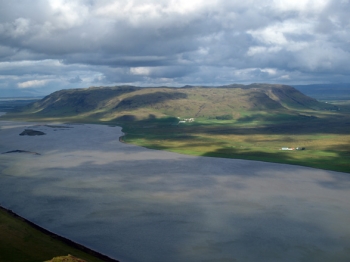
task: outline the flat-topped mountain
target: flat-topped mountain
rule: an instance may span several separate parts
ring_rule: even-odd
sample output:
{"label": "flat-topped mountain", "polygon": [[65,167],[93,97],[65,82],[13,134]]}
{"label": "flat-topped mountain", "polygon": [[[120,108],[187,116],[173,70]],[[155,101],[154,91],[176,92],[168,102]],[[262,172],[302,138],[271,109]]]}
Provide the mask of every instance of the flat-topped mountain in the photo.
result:
{"label": "flat-topped mountain", "polygon": [[221,115],[232,116],[235,120],[247,111],[287,111],[292,109],[313,110],[334,110],[335,106],[320,102],[303,94],[291,86],[271,84],[258,84],[244,85],[235,84],[217,87],[185,86],[181,88],[167,87],[144,87],[126,86],[104,87],[92,87],[84,89],[73,89],[57,91],[36,102],[24,108],[24,112],[30,112],[41,116],[54,117],[62,117],[77,116],[102,120],[112,120],[127,116],[132,116],[138,119],[152,117],[174,116],[203,118],[209,118]]}

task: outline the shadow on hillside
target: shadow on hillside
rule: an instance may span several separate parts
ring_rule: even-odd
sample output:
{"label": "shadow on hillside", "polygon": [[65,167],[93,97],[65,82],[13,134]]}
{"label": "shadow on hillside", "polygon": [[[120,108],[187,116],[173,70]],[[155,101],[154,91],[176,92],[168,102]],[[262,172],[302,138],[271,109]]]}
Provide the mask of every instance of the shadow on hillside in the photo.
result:
{"label": "shadow on hillside", "polygon": [[284,108],[280,103],[270,98],[267,94],[255,91],[252,91],[249,95],[245,95],[250,98],[249,99],[250,104],[254,107],[255,110],[283,110]]}
{"label": "shadow on hillside", "polygon": [[[238,125],[231,124],[225,125],[217,125],[213,124],[209,125],[202,125],[183,127],[189,132],[199,130],[204,133],[211,134],[264,134],[268,135],[287,134],[298,134],[302,135],[317,134],[350,134],[350,117],[342,118],[337,118],[333,116],[326,116],[328,117],[307,119],[302,118],[300,119],[296,118],[289,121],[288,120],[282,121],[276,117],[274,122],[274,117],[261,117],[257,119],[249,117],[237,121]],[[263,122],[260,124],[249,125],[252,121],[257,120]],[[241,124],[248,124],[246,125],[239,125]]]}
{"label": "shadow on hillside", "polygon": [[156,91],[158,92],[144,94],[142,95],[134,95],[129,97],[122,100],[116,105],[114,109],[118,111],[129,110],[133,110],[145,107],[156,107],[157,105],[166,101],[172,100],[185,99],[187,98],[187,94],[180,92],[166,92]]}
{"label": "shadow on hillside", "polygon": [[282,114],[284,113],[278,114],[273,114],[268,115],[259,113],[239,118],[236,122],[239,124],[248,123],[254,121],[269,122],[267,123],[273,122],[277,123],[282,122],[294,121],[301,122],[308,121],[306,122],[312,121],[317,119],[317,117],[315,116],[311,116],[300,114],[294,114],[296,115],[288,114]]}
{"label": "shadow on hillside", "polygon": [[39,113],[44,114],[55,114],[56,109],[60,111],[65,107],[68,113],[73,115],[77,113],[89,112],[89,111],[105,107],[107,102],[113,97],[117,97],[119,96],[137,91],[140,88],[128,86],[119,88],[113,88],[113,87],[104,89],[98,88],[90,88],[79,92],[68,90],[62,90],[54,93],[33,104],[33,107],[43,108],[43,110]]}
{"label": "shadow on hillside", "polygon": [[[239,159],[254,160],[275,163],[282,163],[286,164],[299,165],[321,169],[330,170],[328,169],[335,170],[341,172],[345,172],[350,173],[350,164],[346,162],[340,164],[338,160],[343,157],[349,156],[349,150],[346,153],[338,151],[333,147],[329,152],[336,154],[336,156],[330,157],[331,156],[323,157],[309,157],[306,155],[301,159],[293,158],[293,154],[298,153],[303,155],[303,151],[295,151],[291,152],[278,150],[274,153],[268,152],[255,151],[233,148],[221,148],[214,151],[208,152],[201,155],[203,156],[211,157],[228,158]],[[334,163],[336,159],[338,163],[336,167]]]}
{"label": "shadow on hillside", "polygon": [[[178,132],[182,132],[188,134],[194,134],[198,133],[224,135],[234,134],[243,135],[255,134],[268,135],[288,134],[291,135],[296,134],[300,135],[325,134],[350,134],[350,115],[346,114],[334,114],[317,116],[302,114],[291,115],[287,114],[266,115],[259,113],[241,118],[234,122],[230,121],[226,123],[204,123],[196,122],[189,124],[181,125],[177,125],[178,121],[175,117],[169,117],[168,120],[152,118],[150,117],[144,120],[136,120],[136,117],[125,117],[129,121],[128,125],[140,128],[145,125],[155,125],[154,131],[157,131],[157,125],[161,124],[163,129],[167,123],[170,133],[175,124]],[[179,93],[173,98],[164,97],[160,93],[158,100],[154,98],[146,102],[142,105],[135,105],[134,109],[140,107],[155,106],[166,99],[180,99],[187,95]],[[128,101],[120,103],[129,104],[131,110],[133,106],[132,102]],[[139,96],[137,99],[143,99],[143,96]],[[115,119],[118,121],[124,119]],[[147,100],[147,96],[144,98]]]}
{"label": "shadow on hillside", "polygon": [[164,128],[172,128],[177,125],[179,120],[175,117],[171,117],[157,118],[157,116],[153,114],[148,114],[148,117],[144,119],[137,119],[137,116],[132,114],[125,114],[114,119],[113,122],[116,122],[117,125],[122,125],[123,129],[128,128],[144,130],[148,130],[148,129],[152,130],[156,129],[160,127]]}

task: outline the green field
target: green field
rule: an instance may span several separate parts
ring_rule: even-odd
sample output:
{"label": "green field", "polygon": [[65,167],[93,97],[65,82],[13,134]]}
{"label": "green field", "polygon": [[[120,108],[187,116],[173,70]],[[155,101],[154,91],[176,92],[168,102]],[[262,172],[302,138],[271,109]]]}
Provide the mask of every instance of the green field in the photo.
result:
{"label": "green field", "polygon": [[[343,118],[335,114],[322,115],[318,118],[306,119],[294,116],[270,116],[265,119],[253,115],[247,122],[231,120],[223,121],[202,119],[198,119],[193,123],[177,124],[177,120],[173,119],[134,121],[130,123],[124,122],[118,123],[123,126],[123,130],[126,134],[123,141],[149,148],[164,150],[193,155],[256,160],[271,162],[293,164],[350,173],[350,138],[349,127],[344,125],[338,117]],[[298,147],[305,148],[305,150],[281,151],[282,147],[294,148]],[[273,122],[270,118],[274,118]]]}

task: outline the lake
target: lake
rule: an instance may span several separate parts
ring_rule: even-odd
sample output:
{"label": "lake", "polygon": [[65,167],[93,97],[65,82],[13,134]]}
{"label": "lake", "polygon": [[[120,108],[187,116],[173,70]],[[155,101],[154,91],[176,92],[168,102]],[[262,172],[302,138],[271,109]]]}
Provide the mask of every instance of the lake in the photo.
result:
{"label": "lake", "polygon": [[[182,262],[187,261],[270,261],[350,261],[350,174],[290,165],[241,160],[189,156],[168,152],[152,150],[119,142],[122,128],[101,125],[46,123],[35,123],[0,121],[0,153],[22,150],[18,152],[0,154],[0,204],[39,225],[47,229],[123,262],[152,261]],[[46,133],[40,136],[19,136],[25,128]]]}

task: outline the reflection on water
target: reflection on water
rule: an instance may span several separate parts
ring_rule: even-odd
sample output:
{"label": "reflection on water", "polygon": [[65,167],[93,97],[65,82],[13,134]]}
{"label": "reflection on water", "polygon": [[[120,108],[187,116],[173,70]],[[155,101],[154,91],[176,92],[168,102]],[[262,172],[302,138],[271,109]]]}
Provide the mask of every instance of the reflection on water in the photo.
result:
{"label": "reflection on water", "polygon": [[[119,143],[118,138],[122,134],[120,128],[94,125],[71,125],[67,128],[55,128],[38,124],[0,122],[0,153],[16,149],[37,152],[42,155],[16,154],[0,154],[0,204],[10,209],[48,229],[122,261],[311,261],[350,261],[350,229],[348,222],[350,211],[349,195],[350,191],[349,174],[338,173],[294,166],[248,161],[187,156],[143,148]],[[47,134],[39,137],[20,137],[19,133],[29,127]]]}

